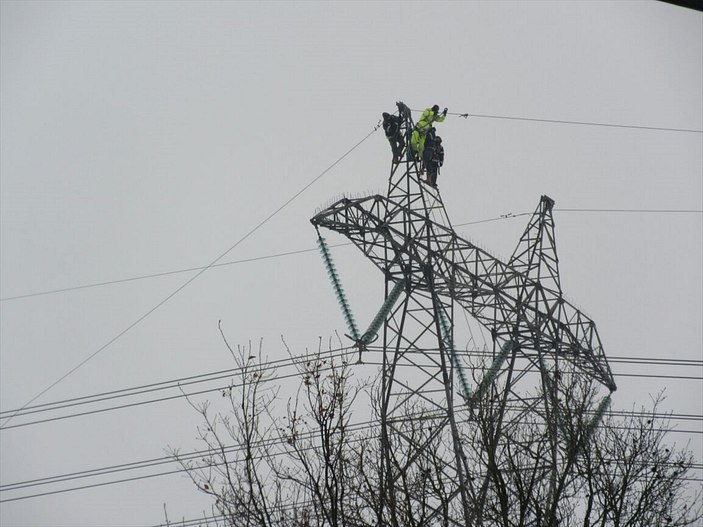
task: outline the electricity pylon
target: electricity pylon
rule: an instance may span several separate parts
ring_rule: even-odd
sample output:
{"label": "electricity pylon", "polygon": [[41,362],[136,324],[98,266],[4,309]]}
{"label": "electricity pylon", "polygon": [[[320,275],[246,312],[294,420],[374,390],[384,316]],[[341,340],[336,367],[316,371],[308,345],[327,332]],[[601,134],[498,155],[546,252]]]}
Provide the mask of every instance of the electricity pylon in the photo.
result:
{"label": "electricity pylon", "polygon": [[[399,163],[392,164],[387,194],[355,199],[343,198],[310,219],[316,228],[327,228],[348,237],[384,274],[386,298],[396,296],[384,304],[381,421],[381,441],[383,453],[381,507],[382,524],[397,525],[400,520],[393,518],[395,493],[404,477],[437,452],[429,452],[440,434],[448,446],[442,468],[445,480],[450,482],[444,503],[436,503],[424,524],[435,524],[440,516],[448,523],[465,526],[481,524],[481,510],[491,478],[490,469],[478,474],[465,457],[465,442],[459,427],[478,399],[488,394],[497,402],[491,429],[495,439],[528,412],[542,416],[556,466],[559,450],[558,401],[553,388],[555,380],[567,369],[611,391],[617,389],[593,321],[563,298],[554,231],[553,200],[543,195],[510,260],[506,264],[455,234],[438,190],[424,183],[420,163],[407,146]],[[471,390],[459,354],[454,348],[454,314],[461,308],[490,332],[493,343],[493,362]],[[421,405],[422,419],[433,432],[419,440],[408,435],[405,424]],[[400,102],[407,145],[414,125],[408,109]],[[496,439],[492,452],[488,452],[488,465],[501,465]],[[361,353],[370,340],[355,334]],[[397,452],[412,452],[401,459]]]}

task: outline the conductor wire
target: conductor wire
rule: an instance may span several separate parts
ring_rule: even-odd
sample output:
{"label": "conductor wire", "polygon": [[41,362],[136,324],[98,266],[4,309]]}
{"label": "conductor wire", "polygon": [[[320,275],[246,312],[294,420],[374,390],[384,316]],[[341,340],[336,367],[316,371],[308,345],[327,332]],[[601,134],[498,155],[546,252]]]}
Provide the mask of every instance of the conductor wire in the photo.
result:
{"label": "conductor wire", "polygon": [[[690,133],[703,133],[703,130],[679,128],[674,128],[651,126],[630,125],[610,123],[606,123],[579,121],[533,118],[514,116],[450,112],[447,112],[447,115],[452,115],[468,119],[469,117],[474,118],[497,119],[506,120],[560,124],[564,124],[588,126],[592,126],[633,129],[662,131]],[[416,112],[421,110],[412,110]]]}
{"label": "conductor wire", "polygon": [[[140,323],[212,267],[286,207],[324,176],[379,129],[380,125],[376,127],[329,166],[270,214],[250,230],[231,246],[162,300],[98,349],[24,404],[18,411],[22,410],[98,355],[125,334]],[[17,412],[6,419],[0,426],[6,426],[17,413]]]}

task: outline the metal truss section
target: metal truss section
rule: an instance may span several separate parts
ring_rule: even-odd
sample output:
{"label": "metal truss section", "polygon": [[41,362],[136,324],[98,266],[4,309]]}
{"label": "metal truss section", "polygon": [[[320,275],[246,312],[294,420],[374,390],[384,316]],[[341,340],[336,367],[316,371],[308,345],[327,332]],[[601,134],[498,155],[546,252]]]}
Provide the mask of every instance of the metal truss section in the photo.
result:
{"label": "metal truss section", "polygon": [[[435,190],[424,190],[424,184],[417,182],[420,197],[408,196],[406,204],[378,195],[357,199],[342,199],[312,219],[313,224],[341,233],[358,246],[391,281],[404,280],[414,289],[435,292],[442,297],[454,299],[503,342],[510,341],[524,354],[539,353],[558,355],[570,361],[613,391],[616,387],[594,322],[563,297],[559,279],[552,213],[553,201],[546,196],[542,198],[509,263],[504,263],[456,234],[453,229],[430,218],[433,212],[446,218],[443,205]],[[416,203],[422,200],[430,204],[425,213],[407,206],[407,202]]]}
{"label": "metal truss section", "polygon": [[[482,525],[482,511],[505,450],[512,447],[505,435],[527,418],[544,425],[552,460],[545,468],[545,477],[555,481],[562,446],[558,422],[558,400],[553,381],[564,375],[584,376],[614,392],[616,387],[594,322],[563,298],[552,214],[554,201],[543,195],[507,264],[455,234],[438,190],[424,182],[421,162],[406,148],[400,161],[391,165],[387,194],[354,199],[342,198],[310,219],[316,229],[325,228],[349,238],[381,271],[385,279],[385,298],[393,297],[383,326],[382,345],[383,357],[380,413],[383,474],[379,525],[403,525],[402,507],[395,503],[396,490],[432,466],[440,466],[446,492],[446,500],[430,502],[420,497],[408,505],[411,514],[425,518],[423,525],[434,525],[441,518],[444,525]],[[468,386],[462,370],[464,362],[453,346],[455,310],[463,310],[491,333],[493,361],[471,395],[455,386],[455,376]],[[467,460],[465,445],[479,437],[491,446],[485,450],[486,459]],[[471,421],[478,412],[490,412],[491,431],[472,429]],[[408,109],[399,102],[407,145],[413,126]],[[358,339],[361,354],[368,343]]]}

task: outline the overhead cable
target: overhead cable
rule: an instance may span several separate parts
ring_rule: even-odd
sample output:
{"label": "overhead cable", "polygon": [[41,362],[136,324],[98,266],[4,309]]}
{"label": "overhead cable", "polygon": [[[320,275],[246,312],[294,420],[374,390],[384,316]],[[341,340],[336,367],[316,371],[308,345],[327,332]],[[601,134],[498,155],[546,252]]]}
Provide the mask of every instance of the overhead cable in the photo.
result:
{"label": "overhead cable", "polygon": [[[193,267],[135,276],[124,278],[79,285],[16,295],[0,298],[0,302],[5,302],[33,297],[42,296],[135,281],[155,278],[178,274],[259,261],[303,254],[317,251],[317,248],[308,248],[241,259],[233,261],[217,263],[208,266]],[[585,208],[554,208],[555,212],[608,213],[662,214],[703,214],[703,210],[691,209],[607,209]],[[496,217],[454,224],[454,227],[459,227],[493,222],[531,215],[533,212],[514,213],[510,212]],[[350,242],[335,244],[328,244],[330,248],[354,245]]]}
{"label": "overhead cable", "polygon": [[[200,395],[240,387],[230,380],[243,372],[241,368],[232,368],[129,388],[31,406],[18,410],[7,410],[0,412],[0,418],[9,414],[20,417],[89,405],[168,390],[178,390],[178,394],[89,410],[2,426],[0,430],[5,430],[101,413],[114,410],[124,409]],[[630,357],[610,357],[609,362],[613,364],[619,363],[652,365],[676,367],[703,367],[703,361],[673,359],[668,361],[664,358],[650,359],[641,359]],[[294,365],[305,357],[274,360],[256,366],[256,372],[271,372]],[[651,378],[703,381],[703,376],[666,375],[659,372],[650,374],[627,373],[616,375],[620,377]],[[319,359],[345,359],[352,347],[343,347],[330,350],[321,354]],[[185,393],[184,388],[198,384],[215,382],[216,381],[228,381],[215,387]],[[261,382],[269,382],[285,380],[299,376],[298,372],[273,376]],[[476,357],[489,357],[489,354],[476,350],[467,354]],[[378,347],[368,347],[369,352],[382,352]],[[368,362],[369,366],[381,363]],[[467,355],[465,351],[457,355]],[[437,352],[427,351],[430,355]]]}
{"label": "overhead cable", "polygon": [[[228,254],[291,203],[324,176],[379,129],[378,124],[374,129],[293,195],[275,210],[251,229],[236,242],[199,271],[141,316],[111,339],[47,387],[30,399],[22,408],[26,407],[76,371],[107,348],[158,309]],[[10,416],[2,425],[6,425],[14,416]]]}
{"label": "overhead cable", "polygon": [[[535,118],[501,115],[467,113],[447,112],[447,114],[462,117],[466,119],[471,118],[478,118],[520,121],[559,124],[590,126],[617,128],[633,129],[693,133],[703,133],[703,130],[693,129],[664,127],[658,126],[648,126],[593,122]],[[418,112],[421,110],[412,110]]]}
{"label": "overhead cable", "polygon": [[[0,491],[8,492],[82,479],[159,466],[180,463],[172,456],[165,457],[83,471],[9,484],[0,486]],[[143,479],[176,474],[184,471],[183,467],[144,475],[107,481],[13,497],[0,499],[0,503],[16,501],[108,485],[135,481]],[[348,424],[345,428],[350,433],[377,429],[377,425],[373,420]],[[283,443],[285,438],[273,438],[256,442],[254,447],[269,451],[272,446]],[[198,459],[214,454],[211,450],[202,450],[184,454],[179,461],[186,461]],[[222,450],[218,450],[218,454],[226,455],[241,451],[246,447],[238,445],[223,445]],[[701,434],[703,431],[680,431],[675,429],[661,428],[652,428],[656,432],[681,432]],[[299,439],[313,439],[317,432],[312,430],[300,435]],[[442,417],[436,414],[424,414],[422,419],[429,420]],[[703,465],[695,463],[690,466],[693,471],[703,470]],[[634,428],[614,425],[610,427],[615,430],[630,430]],[[460,408],[461,413],[467,412],[467,408]],[[270,455],[277,456],[285,453],[278,452]],[[697,478],[685,478],[686,480],[697,481]],[[461,420],[468,422],[469,418]],[[309,445],[306,449],[315,447]],[[357,437],[355,441],[361,440]]]}

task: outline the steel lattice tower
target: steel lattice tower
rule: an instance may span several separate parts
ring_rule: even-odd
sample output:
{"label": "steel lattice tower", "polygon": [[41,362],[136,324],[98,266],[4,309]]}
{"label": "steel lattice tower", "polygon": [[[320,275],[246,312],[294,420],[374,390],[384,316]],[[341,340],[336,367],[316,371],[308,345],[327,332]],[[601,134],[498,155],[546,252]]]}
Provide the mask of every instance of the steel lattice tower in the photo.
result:
{"label": "steel lattice tower", "polygon": [[[543,195],[510,260],[506,264],[455,234],[438,190],[423,182],[419,164],[409,152],[404,152],[401,162],[392,165],[386,196],[377,195],[356,199],[343,198],[310,219],[316,228],[326,228],[346,236],[381,270],[385,278],[386,298],[400,281],[405,290],[385,321],[382,334],[381,441],[383,453],[381,509],[388,511],[380,524],[398,524],[398,518],[393,518],[395,491],[408,473],[423,466],[423,460],[438,453],[430,451],[433,438],[443,434],[449,447],[444,453],[443,473],[453,483],[448,491],[449,510],[440,510],[439,503],[426,518],[425,525],[436,524],[438,515],[454,525],[480,525],[481,507],[491,480],[490,470],[478,475],[465,456],[466,439],[458,425],[471,419],[472,394],[467,393],[461,363],[453,344],[455,311],[462,309],[491,333],[494,362],[473,392],[473,397],[488,392],[495,407],[492,432],[497,438],[526,413],[539,414],[544,421],[555,465],[559,452],[559,432],[554,414],[557,410],[556,396],[549,396],[554,377],[567,370],[587,378],[611,392],[616,389],[594,322],[566,300],[562,294],[552,212],[554,201]],[[420,440],[409,435],[405,423],[417,417],[433,432]],[[501,447],[497,439],[487,454],[486,466],[500,466]],[[400,103],[407,140],[413,127],[410,111]],[[412,453],[399,459],[398,451]]]}

